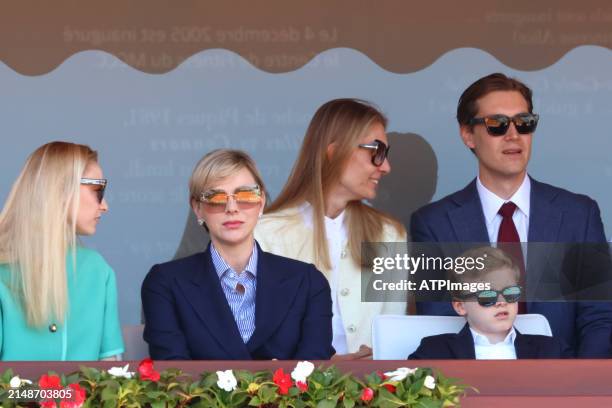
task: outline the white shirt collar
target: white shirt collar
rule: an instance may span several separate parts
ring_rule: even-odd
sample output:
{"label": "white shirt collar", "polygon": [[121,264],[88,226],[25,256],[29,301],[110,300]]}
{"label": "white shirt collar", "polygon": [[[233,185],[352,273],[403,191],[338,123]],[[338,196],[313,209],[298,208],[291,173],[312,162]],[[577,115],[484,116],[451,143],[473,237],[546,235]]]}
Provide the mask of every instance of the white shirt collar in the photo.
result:
{"label": "white shirt collar", "polygon": [[507,200],[505,200],[489,190],[483,185],[479,177],[477,179],[477,188],[486,222],[491,223],[501,207],[506,202],[511,201],[517,206],[518,210],[522,212],[526,217],[529,217],[530,209],[530,192],[531,188],[530,177],[526,175],[519,189]]}
{"label": "white shirt collar", "polygon": [[491,343],[487,337],[477,332],[470,327],[471,332],[474,340],[474,344],[478,346],[485,346],[506,345],[513,346],[516,338],[516,332],[513,326],[510,331],[503,341],[498,343]]}

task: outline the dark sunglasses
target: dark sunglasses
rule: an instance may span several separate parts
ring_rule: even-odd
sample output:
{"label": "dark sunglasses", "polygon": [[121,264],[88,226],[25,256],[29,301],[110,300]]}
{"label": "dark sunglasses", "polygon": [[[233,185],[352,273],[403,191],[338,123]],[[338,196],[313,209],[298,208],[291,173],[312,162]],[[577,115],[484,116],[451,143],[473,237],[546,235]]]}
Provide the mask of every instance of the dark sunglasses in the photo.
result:
{"label": "dark sunglasses", "polygon": [[492,290],[485,290],[473,293],[462,294],[460,297],[462,300],[473,297],[476,297],[477,301],[481,306],[485,307],[489,307],[493,306],[497,303],[499,295],[503,297],[507,303],[513,303],[518,302],[521,296],[522,292],[522,288],[518,285],[514,285],[505,288],[500,291]]}
{"label": "dark sunglasses", "polygon": [[378,167],[382,165],[389,154],[390,146],[388,146],[383,142],[381,140],[375,139],[374,142],[366,144],[361,144],[357,145],[361,148],[364,148],[368,149],[373,150],[372,157],[371,161],[374,166]]}
{"label": "dark sunglasses", "polygon": [[535,132],[539,119],[539,115],[530,113],[520,113],[511,117],[506,115],[498,114],[488,116],[480,118],[473,118],[469,121],[469,125],[484,124],[489,135],[494,136],[501,136],[505,135],[510,126],[510,122],[514,123],[515,128],[519,134],[529,134]]}
{"label": "dark sunglasses", "polygon": [[108,183],[107,179],[97,179],[85,178],[81,178],[80,183],[80,184],[85,185],[89,185],[100,186],[100,188],[96,190],[95,191],[97,195],[98,202],[101,204],[104,197],[105,190]]}

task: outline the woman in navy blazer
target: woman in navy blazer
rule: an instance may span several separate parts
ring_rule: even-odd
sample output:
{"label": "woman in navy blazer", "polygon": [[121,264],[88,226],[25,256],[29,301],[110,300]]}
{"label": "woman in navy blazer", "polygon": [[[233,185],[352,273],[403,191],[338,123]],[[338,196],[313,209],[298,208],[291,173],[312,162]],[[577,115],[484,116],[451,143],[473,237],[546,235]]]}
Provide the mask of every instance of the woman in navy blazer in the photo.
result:
{"label": "woman in navy blazer", "polygon": [[331,320],[332,316],[330,288],[326,279],[313,265],[263,252],[254,240],[253,231],[265,204],[264,184],[252,159],[244,152],[233,150],[216,150],[204,156],[196,166],[190,180],[191,206],[200,224],[209,231],[211,242],[205,251],[189,257],[153,266],[142,284],[142,298],[145,317],[144,339],[148,342],[151,357],[155,359],[243,360],[256,359],[329,359],[333,353]]}

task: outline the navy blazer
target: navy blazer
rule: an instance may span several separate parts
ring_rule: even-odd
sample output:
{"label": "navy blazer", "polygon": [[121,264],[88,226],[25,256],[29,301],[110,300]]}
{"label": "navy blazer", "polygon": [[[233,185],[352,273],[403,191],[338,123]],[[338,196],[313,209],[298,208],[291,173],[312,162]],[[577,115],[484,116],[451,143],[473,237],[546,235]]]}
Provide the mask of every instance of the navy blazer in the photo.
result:
{"label": "navy blazer", "polygon": [[255,330],[248,342],[244,343],[224,294],[209,250],[181,259],[153,266],[143,282],[141,291],[145,320],[144,339],[149,345],[150,356],[154,359],[203,360],[298,359],[317,360],[330,358],[334,352],[332,345],[332,302],[328,281],[313,265],[264,252],[257,244],[258,255],[255,312]]}
{"label": "navy blazer", "polygon": [[[467,323],[459,333],[452,333],[430,336],[423,338],[417,350],[408,357],[410,359],[475,359],[475,350],[474,339]],[[540,335],[527,335],[521,334],[515,327],[516,335],[514,343],[517,359],[554,359],[563,358],[568,356],[568,351],[559,341],[552,337]]]}
{"label": "navy blazer", "polygon": [[[541,183],[531,178],[530,212],[528,238],[528,242],[599,243],[606,242],[598,204],[587,196],[573,193],[547,184]],[[527,312],[543,314],[550,323],[553,335],[568,345],[577,357],[596,358],[607,358],[612,355],[611,350],[610,336],[612,332],[612,302],[582,302],[527,302]],[[475,179],[468,186],[461,190],[423,207],[412,215],[410,228],[412,242],[489,242],[485,219],[476,185]],[[456,315],[448,302],[418,302],[417,306],[418,314],[445,315]],[[527,271],[529,271],[532,260],[528,252]],[[530,283],[529,272],[527,278],[528,288]]]}

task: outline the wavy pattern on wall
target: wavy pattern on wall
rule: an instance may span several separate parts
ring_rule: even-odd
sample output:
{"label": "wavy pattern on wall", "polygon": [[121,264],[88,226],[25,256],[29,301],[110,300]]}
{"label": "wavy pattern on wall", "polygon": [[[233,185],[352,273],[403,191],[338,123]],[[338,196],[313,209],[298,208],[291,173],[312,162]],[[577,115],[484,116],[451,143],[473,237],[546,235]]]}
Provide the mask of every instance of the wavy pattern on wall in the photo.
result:
{"label": "wavy pattern on wall", "polygon": [[102,50],[145,73],[166,73],[201,51],[219,48],[233,51],[260,69],[272,73],[282,73],[298,69],[326,50],[337,48],[351,48],[363,53],[385,70],[396,73],[411,73],[428,67],[442,55],[452,50],[468,47],[480,49],[492,55],[508,67],[519,70],[539,70],[552,65],[570,51],[582,45],[596,45],[610,49],[612,45],[612,4],[604,0],[552,0],[520,3],[503,0],[477,0],[469,3],[432,0],[423,4],[398,0],[378,2],[346,0],[331,2],[320,0],[302,3],[271,0],[254,4],[246,1],[220,2],[189,0],[170,6],[162,0],[137,0],[81,4],[74,0],[62,0],[46,3],[34,0],[24,0],[5,8],[0,15],[0,60],[18,72],[27,75],[40,75],[50,72],[73,54],[86,50]]}

